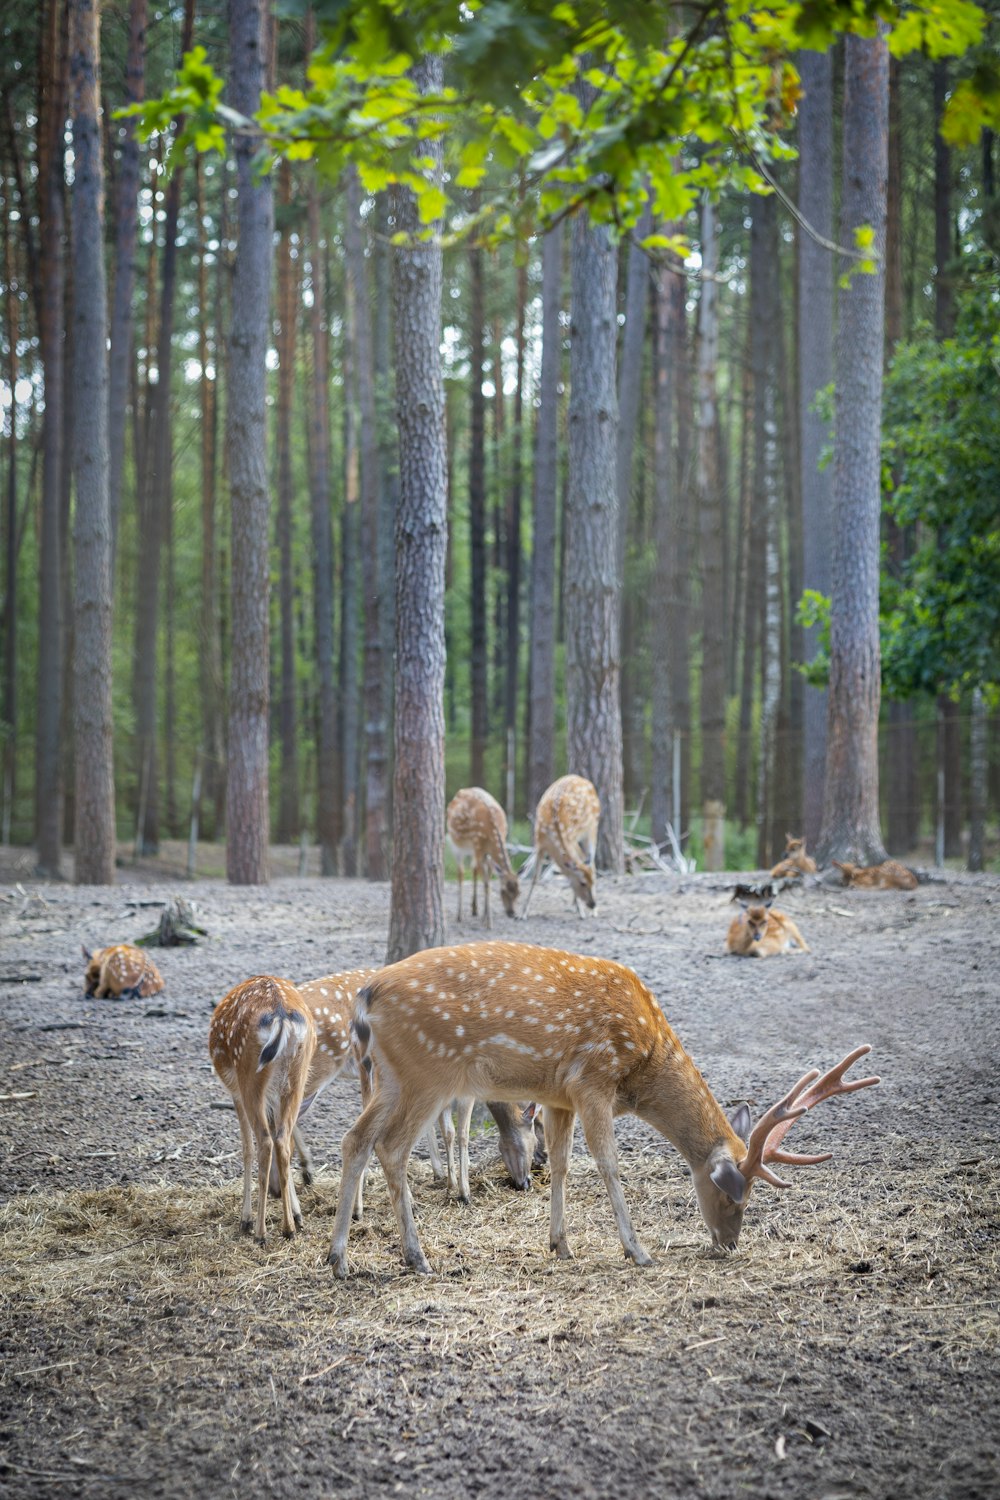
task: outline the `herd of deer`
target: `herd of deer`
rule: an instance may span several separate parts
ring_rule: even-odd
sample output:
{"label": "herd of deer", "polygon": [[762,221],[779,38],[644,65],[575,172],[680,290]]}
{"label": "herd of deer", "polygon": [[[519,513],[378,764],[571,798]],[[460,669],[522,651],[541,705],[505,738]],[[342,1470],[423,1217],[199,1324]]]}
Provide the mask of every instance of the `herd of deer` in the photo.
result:
{"label": "herd of deer", "polygon": [[[462,1202],[469,1202],[469,1127],[475,1100],[486,1101],[498,1125],[500,1153],[516,1187],[529,1188],[532,1166],[548,1158],[551,1173],[550,1248],[561,1258],[570,1257],[565,1224],[565,1184],[576,1117],[606,1187],[626,1255],[640,1266],[651,1264],[631,1222],[618,1173],[613,1118],[630,1112],[657,1128],[688,1162],[700,1208],[716,1247],[735,1249],[752,1185],[758,1179],[787,1188],[772,1164],[815,1165],[831,1155],[790,1153],[781,1142],[794,1121],[827,1098],[876,1085],[879,1077],[845,1080],[848,1069],[871,1049],[860,1045],[826,1073],[811,1069],[753,1125],[745,1103],[727,1117],[677,1038],[652,993],[631,970],[615,962],[519,943],[491,940],[424,951],[382,969],[352,969],[296,986],[286,979],[258,975],[233,988],[214,1009],[208,1044],[214,1069],[233,1097],[240,1127],[244,1170],[241,1227],[264,1243],[268,1189],[281,1198],[284,1236],[303,1226],[291,1168],[292,1148],[298,1149],[306,1185],[312,1180],[311,1160],[298,1124],[323,1088],[347,1069],[361,1077],[362,1110],[343,1140],[341,1183],[328,1261],[344,1277],[350,1224],[362,1215],[364,1174],[373,1152],[383,1168],[409,1267],[430,1271],[417,1234],[405,1170],[418,1135],[436,1121],[445,1141],[448,1178]],[[594,857],[600,802],[589,780],[566,775],[539,801],[534,830],[534,868],[525,913],[544,861],[552,860],[569,880],[578,911],[594,908]],[[490,927],[490,876],[497,872],[506,913],[515,916],[520,884],[508,857],[504,811],[486,791],[460,790],[447,809],[448,836],[458,861],[458,915],[461,920],[463,865],[472,860],[472,915],[477,913],[477,880],[484,881],[484,922]],[[771,897],[738,888],[745,909],[729,926],[728,951],[759,958],[806,945],[793,920],[771,908]],[[159,974],[144,952],[121,945],[87,955],[86,993],[150,995],[163,986]],[[846,884],[912,888],[916,878],[901,865],[890,861],[867,869],[841,864]],[[817,872],[802,840],[789,837],[785,858],[770,872],[785,881]],[[251,1213],[254,1154],[258,1180],[256,1217]]]}

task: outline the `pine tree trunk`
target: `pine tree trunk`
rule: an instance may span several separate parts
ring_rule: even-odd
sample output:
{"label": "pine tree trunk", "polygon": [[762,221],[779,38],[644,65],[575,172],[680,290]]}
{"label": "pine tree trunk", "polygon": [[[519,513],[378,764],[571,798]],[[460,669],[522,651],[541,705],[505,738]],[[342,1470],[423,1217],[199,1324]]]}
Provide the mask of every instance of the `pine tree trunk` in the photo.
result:
{"label": "pine tree trunk", "polygon": [[114,884],[116,847],[113,766],[111,537],[109,496],[107,318],[103,233],[104,180],[99,105],[99,11],[97,0],[72,0],[70,41],[74,161],[73,204],[75,268],[74,382],[78,397],[73,458],[76,494],[75,527],[75,715],[76,770],[75,879],[80,884]]}
{"label": "pine tree trunk", "polygon": [[526,341],[525,326],[527,295],[527,263],[518,267],[517,279],[516,344],[516,383],[511,441],[511,468],[505,521],[506,605],[505,720],[506,805],[510,816],[514,816],[515,794],[516,739],[520,654],[521,528],[523,480],[523,393],[525,374]]}
{"label": "pine tree trunk", "polygon": [[643,710],[636,700],[641,698],[634,635],[637,623],[630,590],[624,588],[632,511],[634,464],[640,411],[647,314],[650,301],[650,262],[637,242],[652,232],[652,215],[648,205],[635,229],[628,257],[625,305],[625,319],[618,378],[619,423],[616,454],[616,484],[618,511],[618,563],[622,589],[621,619],[622,645],[622,671],[621,678],[624,788],[626,797],[636,797],[641,793],[643,752],[642,740]]}
{"label": "pine tree trunk", "polygon": [[388,842],[386,736],[383,672],[384,657],[382,639],[379,561],[379,493],[380,481],[375,380],[370,296],[362,232],[360,183],[353,167],[346,178],[345,256],[354,313],[355,360],[359,407],[359,463],[362,585],[364,597],[364,652],[363,685],[365,753],[365,794],[364,857],[365,873],[370,880],[384,880],[388,872],[387,846]]}
{"label": "pine tree trunk", "polygon": [[473,244],[469,251],[469,348],[470,352],[469,471],[468,483],[470,544],[471,724],[471,752],[470,781],[473,786],[482,786],[485,778],[484,762],[488,723],[486,516],[485,445],[485,403],[483,389],[485,306],[482,250]]}
{"label": "pine tree trunk", "polygon": [[293,259],[290,214],[292,193],[290,165],[283,161],[278,169],[279,201],[282,213],[277,272],[277,314],[278,390],[274,429],[277,475],[277,545],[279,560],[280,669],[279,722],[281,753],[277,842],[284,844],[295,842],[300,832],[298,751],[296,712],[296,683],[292,507],[293,493],[291,426],[295,379],[297,284],[296,263]]}
{"label": "pine tree trunk", "polygon": [[885,858],[879,822],[877,741],[880,692],[879,595],[880,435],[883,351],[885,221],[888,162],[888,54],[883,35],[870,39],[850,35],[846,38],[842,244],[853,244],[855,228],[866,223],[873,228],[879,267],[874,274],[856,275],[841,298],[836,345],[836,443],[834,485],[834,535],[831,610],[831,662],[823,829],[815,853],[823,863],[834,857],[866,865]]}
{"label": "pine tree trunk", "polygon": [[981,872],[983,868],[987,795],[987,721],[983,690],[977,686],[972,692],[972,711],[970,757],[971,809],[968,869],[973,872]]}
{"label": "pine tree trunk", "polygon": [[[675,461],[673,438],[678,372],[676,357],[682,332],[673,325],[679,313],[683,317],[683,307],[674,294],[674,284],[685,277],[681,262],[673,256],[658,271],[655,288],[654,427],[654,508],[653,531],[655,566],[652,607],[651,699],[652,703],[651,837],[658,844],[666,843],[674,817],[674,801],[679,788],[674,787],[674,738],[677,728],[671,681],[671,652],[676,606],[671,587],[675,553],[678,547],[679,477]],[[678,232],[678,224],[664,226],[665,235]],[[682,830],[676,827],[672,830],[679,840]]]}
{"label": "pine tree trunk", "polygon": [[17,657],[18,594],[18,400],[19,284],[14,253],[15,232],[12,220],[7,216],[4,223],[4,253],[5,315],[7,347],[7,380],[10,393],[10,430],[3,521],[4,554],[3,675],[0,709],[3,745],[0,796],[0,843],[9,845],[16,789],[18,730]]}
{"label": "pine tree trunk", "polygon": [[702,255],[704,272],[699,310],[697,455],[696,488],[700,518],[702,604],[701,733],[701,788],[705,868],[714,871],[724,867],[725,771],[725,683],[723,563],[723,513],[718,470],[716,377],[717,373],[718,315],[717,289],[714,279],[718,263],[718,246],[714,208],[706,196],[702,210]]}
{"label": "pine tree trunk", "polygon": [[558,393],[562,338],[559,317],[562,283],[562,229],[559,225],[545,234],[542,244],[542,346],[535,445],[531,593],[530,673],[529,805],[533,809],[554,778],[555,642],[555,590],[558,468]]}
{"label": "pine tree trunk", "polygon": [[[394,298],[397,404],[400,445],[400,493],[396,524],[396,690],[392,888],[387,963],[421,949],[442,944],[445,936],[443,889],[445,801],[443,694],[445,669],[444,582],[446,543],[446,469],[443,383],[440,365],[442,257],[440,243],[425,241],[394,252]],[[443,72],[441,58],[425,58],[411,70],[422,93],[440,89]],[[413,234],[419,229],[413,193],[403,188],[397,198],[398,229]],[[427,141],[423,153],[434,160],[433,178],[440,181],[443,155],[441,141]]]}
{"label": "pine tree trunk", "polygon": [[[273,193],[271,178],[257,176],[253,163],[260,143],[250,132],[239,132],[232,143],[237,166],[237,245],[233,270],[233,295],[228,388],[227,439],[230,482],[232,553],[232,657],[229,732],[227,875],[232,884],[259,884],[268,880],[269,804],[268,767],[269,689],[269,515],[266,452],[266,372],[272,263]],[[230,0],[231,106],[249,118],[259,106],[264,75],[267,5],[259,0]]]}
{"label": "pine tree trunk", "polygon": [[[829,439],[828,425],[813,408],[817,393],[833,380],[834,266],[830,251],[801,229],[798,236],[798,344],[804,587],[828,596],[831,589],[832,526],[832,469],[819,470],[820,455]],[[802,77],[803,96],[799,110],[799,209],[805,220],[820,235],[830,240],[833,233],[833,53],[801,52],[796,60]],[[823,811],[823,786],[826,762],[827,690],[806,685],[804,704],[804,809],[803,832],[811,848],[820,834]],[[818,651],[818,629],[814,627],[804,632],[804,656],[809,661]]]}
{"label": "pine tree trunk", "polygon": [[49,0],[43,39],[39,118],[40,158],[38,168],[41,263],[45,266],[40,313],[40,340],[44,370],[43,465],[39,550],[38,698],[36,736],[36,839],[39,874],[58,879],[62,841],[62,785],[60,737],[63,687],[63,665],[60,516],[62,486],[64,403],[64,159],[63,132],[66,113],[66,60],[62,20],[66,12],[62,0]]}
{"label": "pine tree trunk", "polygon": [[[110,516],[113,572],[117,542],[124,468],[128,386],[132,344],[133,298],[140,170],[140,149],[135,133],[135,120],[128,119],[117,125],[121,140],[115,216],[115,273],[110,332],[109,388]],[[144,100],[147,0],[130,0],[128,50],[123,104],[127,105]]]}
{"label": "pine tree trunk", "polygon": [[[198,303],[198,343],[200,368],[201,466],[201,517],[200,684],[203,746],[202,806],[211,801],[213,812],[212,832],[217,838],[223,825],[225,804],[225,751],[222,708],[224,696],[219,590],[218,549],[216,535],[218,396],[220,385],[219,350],[221,346],[221,281],[223,273],[220,257],[217,269],[214,341],[211,351],[212,379],[209,375],[207,240],[204,222],[203,174],[199,157],[197,187],[199,236]],[[224,188],[219,237],[224,239]],[[202,816],[203,835],[209,831]]]}
{"label": "pine tree trunk", "polygon": [[342,516],[341,573],[340,726],[341,812],[340,866],[345,877],[357,875],[357,837],[359,705],[358,671],[360,539],[360,485],[357,412],[358,402],[355,340],[356,308],[349,274],[345,310],[343,367],[344,411],[344,504]]}
{"label": "pine tree trunk", "polygon": [[[386,727],[386,829],[391,828],[392,760],[393,748],[395,607],[395,522],[399,493],[398,437],[395,426],[395,400],[391,350],[392,339],[391,322],[392,293],[391,260],[393,252],[387,241],[392,228],[389,192],[381,192],[375,196],[373,268],[375,288],[374,311],[374,359],[380,483],[378,535],[378,566],[383,673],[383,701]],[[386,860],[391,857],[391,840],[387,843]]]}
{"label": "pine tree trunk", "polygon": [[569,469],[566,517],[565,605],[568,769],[593,781],[602,803],[596,863],[615,875],[624,872],[624,849],[619,635],[620,625],[616,472],[617,442],[617,395],[615,381],[617,331],[616,304],[617,248],[604,226],[592,225],[583,213],[573,223],[571,267],[572,287],[569,429]]}

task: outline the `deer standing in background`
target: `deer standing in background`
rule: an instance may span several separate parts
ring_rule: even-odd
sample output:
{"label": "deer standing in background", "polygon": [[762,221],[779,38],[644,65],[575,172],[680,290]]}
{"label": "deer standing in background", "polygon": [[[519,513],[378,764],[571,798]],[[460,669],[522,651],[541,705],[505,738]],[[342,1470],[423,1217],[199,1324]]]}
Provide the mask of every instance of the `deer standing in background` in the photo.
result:
{"label": "deer standing in background", "polygon": [[919,883],[913,872],[899,862],[888,858],[879,864],[863,867],[851,863],[833,860],[832,864],[841,870],[843,875],[844,885],[863,888],[914,890]]}
{"label": "deer standing in background", "polygon": [[358,995],[353,1026],[361,1054],[373,1044],[379,1057],[380,1087],[344,1139],[342,1184],[329,1257],[339,1276],[346,1276],[351,1196],[372,1150],[379,1149],[400,1227],[406,1264],[423,1273],[430,1269],[419,1243],[406,1184],[406,1162],[422,1123],[453,1096],[530,1098],[543,1104],[545,1136],[551,1167],[550,1247],[563,1259],[570,1256],[565,1230],[564,1192],[576,1115],[606,1187],[627,1256],[643,1267],[651,1261],[635,1235],[620,1183],[613,1120],[617,1114],[634,1113],[655,1127],[677,1147],[690,1166],[700,1207],[716,1246],[735,1248],[749,1194],[756,1177],[784,1187],[769,1163],[814,1164],[830,1156],[789,1154],[779,1144],[792,1122],[823,1099],[878,1083],[875,1077],[844,1083],[844,1073],[869,1047],[857,1048],[822,1078],[812,1069],[750,1130],[749,1110],[743,1104],[728,1120],[666,1021],[653,995],[630,970],[614,962],[525,945],[495,942],[424,951],[382,970]]}
{"label": "deer standing in background", "polygon": [[771,871],[771,878],[795,879],[806,874],[813,874],[817,872],[817,862],[806,853],[806,842],[804,838],[796,838],[786,832],[786,845],[785,856]]}
{"label": "deer standing in background", "polygon": [[567,774],[551,785],[539,800],[534,823],[534,869],[523,916],[527,915],[528,907],[545,858],[551,859],[570,882],[578,915],[583,916],[581,901],[591,910],[596,907],[594,857],[601,808],[598,795],[592,783],[581,776]]}
{"label": "deer standing in background", "polygon": [[127,944],[121,944],[100,949],[92,952],[83,947],[82,951],[87,964],[84,980],[84,992],[87,997],[132,999],[149,997],[164,990],[164,982],[157,967],[143,950]]}
{"label": "deer standing in background", "polygon": [[253,1142],[257,1142],[258,1194],[255,1235],[258,1243],[264,1244],[267,1188],[273,1150],[276,1155],[283,1217],[283,1234],[288,1239],[303,1223],[290,1168],[292,1133],[299,1112],[316,1043],[316,1030],[311,1012],[289,980],[260,975],[238,985],[225,996],[214,1011],[209,1030],[209,1049],[214,1069],[232,1095],[240,1126],[245,1180],[240,1225],[246,1233],[251,1228]]}
{"label": "deer standing in background", "polygon": [[462,893],[465,859],[472,858],[472,915],[477,916],[477,876],[481,874],[484,887],[484,910],[486,927],[491,930],[490,897],[490,880],[494,868],[501,880],[501,898],[508,918],[515,916],[519,890],[518,878],[511,865],[507,845],[507,818],[501,806],[491,794],[479,787],[460,789],[447,807],[447,833],[457,861],[458,877],[458,921],[462,921]]}
{"label": "deer standing in background", "polygon": [[784,913],[770,909],[773,897],[752,901],[739,897],[733,897],[740,900],[744,908],[740,915],[732,919],[727,936],[727,950],[734,955],[764,958],[791,951],[810,952],[809,948],[793,920]]}

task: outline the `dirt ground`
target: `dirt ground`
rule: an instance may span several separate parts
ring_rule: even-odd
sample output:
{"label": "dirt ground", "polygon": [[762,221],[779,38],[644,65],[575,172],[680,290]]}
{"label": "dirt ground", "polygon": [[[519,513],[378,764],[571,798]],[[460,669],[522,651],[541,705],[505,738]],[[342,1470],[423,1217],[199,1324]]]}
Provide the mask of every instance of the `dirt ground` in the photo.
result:
{"label": "dirt ground", "polygon": [[[383,959],[388,915],[387,886],[286,875],[264,889],[238,890],[213,877],[184,885],[152,869],[125,869],[115,890],[35,884],[9,851],[0,858],[0,1494],[128,1497],[366,1495],[592,1497],[977,1497],[998,1496],[998,1028],[1000,877],[953,876],[908,894],[813,887],[781,896],[813,951],[762,962],[724,956],[728,877],[643,875],[599,882],[597,917],[578,921],[564,882],[537,890],[530,920],[497,933],[629,963],[650,985],[721,1102],[767,1107],[812,1063],[825,1067],[865,1040],[882,1087],[824,1105],[795,1127],[796,1149],[834,1149],[832,1163],[796,1170],[789,1192],[757,1185],[737,1254],[713,1253],[681,1157],[634,1118],[618,1122],[623,1185],[653,1269],[626,1263],[601,1183],[577,1133],[566,1212],[575,1260],[557,1263],[547,1252],[548,1174],[523,1195],[507,1189],[490,1128],[475,1137],[472,1205],[451,1201],[418,1151],[409,1173],[432,1278],[405,1273],[382,1175],[371,1173],[365,1219],[351,1234],[352,1279],[338,1283],[325,1263],[337,1188],[340,1137],[356,1111],[356,1083],[338,1079],[308,1117],[319,1180],[302,1194],[306,1233],[285,1243],[273,1204],[265,1250],[238,1233],[238,1125],[205,1050],[210,1007],[236,981],[262,971],[302,980]],[[131,940],[157,923],[160,903],[181,894],[196,901],[209,935],[197,948],[156,951],[167,990],[150,1001],[84,1000],[80,946]],[[468,916],[449,940],[474,941],[482,929]]]}

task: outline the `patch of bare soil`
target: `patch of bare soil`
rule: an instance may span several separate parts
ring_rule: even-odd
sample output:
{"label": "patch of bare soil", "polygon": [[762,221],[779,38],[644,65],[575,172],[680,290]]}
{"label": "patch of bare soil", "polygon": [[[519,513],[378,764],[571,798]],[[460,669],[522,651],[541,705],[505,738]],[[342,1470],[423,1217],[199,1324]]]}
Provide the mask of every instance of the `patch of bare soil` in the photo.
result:
{"label": "patch of bare soil", "polygon": [[[84,1000],[80,947],[130,940],[152,928],[179,885],[146,867],[126,870],[116,890],[40,884],[0,861],[0,1198],[0,1494],[108,1497],[377,1495],[603,1497],[988,1497],[997,1495],[998,1120],[996,1056],[1000,879],[960,876],[907,893],[811,888],[780,897],[813,950],[764,962],[724,957],[728,897],[721,876],[672,883],[660,874],[600,882],[597,918],[578,922],[563,882],[542,885],[527,922],[498,933],[627,962],[648,982],[723,1105],[748,1097],[757,1112],[783,1093],[809,1064],[828,1065],[865,1040],[882,1087],[824,1105],[795,1127],[796,1149],[834,1149],[832,1163],[796,1170],[788,1193],[757,1185],[738,1254],[712,1253],[681,1158],[635,1119],[618,1122],[623,1186],[655,1268],[643,1272],[624,1260],[605,1192],[578,1135],[567,1202],[573,1262],[549,1258],[547,1174],[525,1195],[507,1190],[491,1129],[474,1139],[472,1206],[449,1201],[419,1150],[409,1172],[432,1278],[405,1273],[383,1178],[371,1173],[364,1221],[351,1234],[352,1279],[338,1283],[325,1263],[337,1188],[340,1137],[356,1111],[356,1083],[338,1080],[307,1119],[319,1180],[302,1194],[307,1232],[286,1244],[272,1204],[265,1250],[238,1233],[240,1155],[236,1119],[207,1059],[210,1007],[236,981],[262,971],[302,980],[383,959],[388,910],[386,886],[285,877],[262,890],[236,890],[213,878],[185,887],[210,935],[197,947],[156,951],[167,990],[149,1001]],[[483,935],[470,917],[449,935],[465,942]]]}

